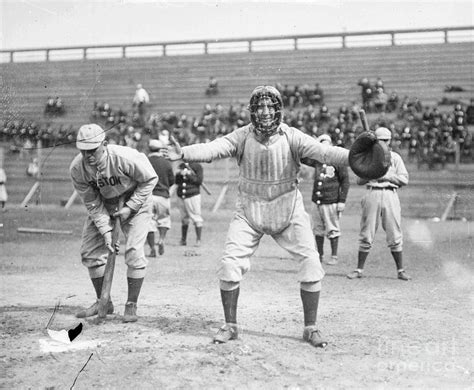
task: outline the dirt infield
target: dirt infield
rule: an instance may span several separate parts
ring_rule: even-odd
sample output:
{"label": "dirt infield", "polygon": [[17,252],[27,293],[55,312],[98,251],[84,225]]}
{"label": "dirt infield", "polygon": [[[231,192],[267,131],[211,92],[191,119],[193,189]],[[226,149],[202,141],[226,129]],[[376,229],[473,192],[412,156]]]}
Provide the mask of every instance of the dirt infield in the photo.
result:
{"label": "dirt infield", "polygon": [[[151,260],[139,303],[139,321],[134,324],[122,324],[121,317],[126,297],[125,268],[122,255],[118,256],[112,295],[117,310],[103,325],[83,320],[84,331],[73,343],[90,343],[94,347],[63,352],[46,352],[40,348],[49,338],[45,328],[58,301],[60,306],[49,328],[54,329],[71,328],[80,322],[72,314],[94,300],[93,289],[79,258],[79,239],[84,213],[80,205],[67,211],[51,207],[11,208],[1,215],[3,225],[0,258],[1,282],[0,309],[1,313],[0,360],[5,375],[0,376],[0,388],[71,388],[80,389],[101,388],[171,389],[192,388],[310,389],[317,388],[472,388],[472,311],[473,241],[472,222],[450,221],[442,223],[404,218],[406,267],[413,280],[409,282],[398,281],[382,232],[378,233],[375,247],[368,258],[365,279],[350,281],[344,275],[355,267],[359,218],[355,209],[342,216],[343,235],[340,247],[340,265],[326,268],[319,314],[319,327],[330,344],[325,350],[315,349],[302,341],[302,312],[296,273],[296,264],[270,238],[265,237],[242,284],[239,306],[239,321],[243,329],[239,340],[225,345],[213,345],[210,338],[223,319],[215,268],[221,252],[231,213],[227,210],[207,214],[201,248],[178,246],[178,216],[173,214],[173,226],[168,237],[165,255]],[[73,235],[41,235],[16,233],[17,226],[73,230]],[[190,232],[190,245],[194,242],[194,232]]]}

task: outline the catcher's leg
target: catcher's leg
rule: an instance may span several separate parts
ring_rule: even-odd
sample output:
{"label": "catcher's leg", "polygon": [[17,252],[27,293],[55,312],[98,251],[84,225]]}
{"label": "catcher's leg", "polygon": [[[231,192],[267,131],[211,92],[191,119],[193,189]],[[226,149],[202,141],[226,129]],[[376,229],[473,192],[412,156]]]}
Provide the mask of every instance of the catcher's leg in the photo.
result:
{"label": "catcher's leg", "polygon": [[317,313],[318,309],[321,285],[321,282],[302,282],[301,284],[300,293],[302,301],[304,313],[304,324],[305,326],[303,334],[303,339],[316,347],[320,347],[324,348],[327,344],[323,339],[319,331],[316,326]]}
{"label": "catcher's leg", "polygon": [[225,325],[220,328],[213,339],[214,343],[224,343],[230,340],[238,339],[237,316],[237,307],[240,290],[240,282],[229,282],[221,281],[220,285],[221,299],[224,311],[225,321]]}
{"label": "catcher's leg", "polygon": [[231,221],[227,235],[224,253],[219,265],[217,272],[220,282],[221,298],[223,306],[225,319],[225,326],[221,327],[213,339],[214,343],[223,343],[238,338],[237,319],[237,306],[240,289],[240,281],[242,277],[250,268],[250,258],[254,253],[257,248],[262,235],[251,228],[245,220],[237,215]]}

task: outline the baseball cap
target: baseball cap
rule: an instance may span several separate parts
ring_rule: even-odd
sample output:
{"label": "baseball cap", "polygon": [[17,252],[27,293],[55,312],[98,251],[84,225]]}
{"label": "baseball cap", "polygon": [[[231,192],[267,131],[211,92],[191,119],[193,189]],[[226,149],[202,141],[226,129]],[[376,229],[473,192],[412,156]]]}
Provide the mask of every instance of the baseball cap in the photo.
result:
{"label": "baseball cap", "polygon": [[157,150],[166,148],[165,144],[161,141],[156,139],[151,139],[149,142],[149,146],[150,150]]}
{"label": "baseball cap", "polygon": [[317,138],[317,141],[321,142],[319,143],[326,142],[332,143],[332,141],[331,137],[327,134],[323,134],[321,135]]}
{"label": "baseball cap", "polygon": [[375,130],[375,132],[376,138],[379,140],[389,140],[392,138],[390,130],[384,127],[380,127]]}
{"label": "baseball cap", "polygon": [[91,150],[99,147],[105,138],[105,131],[99,126],[95,124],[88,124],[80,127],[77,137],[76,143],[76,147],[81,150]]}

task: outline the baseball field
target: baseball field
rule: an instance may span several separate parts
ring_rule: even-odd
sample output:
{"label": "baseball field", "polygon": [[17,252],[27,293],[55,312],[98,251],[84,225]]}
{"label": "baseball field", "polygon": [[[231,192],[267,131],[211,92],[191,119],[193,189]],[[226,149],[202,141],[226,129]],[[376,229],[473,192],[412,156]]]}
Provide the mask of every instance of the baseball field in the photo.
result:
{"label": "baseball field", "polygon": [[[173,225],[167,237],[165,255],[151,259],[138,306],[139,321],[133,324],[121,323],[126,294],[126,270],[122,254],[118,255],[112,291],[115,312],[102,324],[74,318],[74,312],[94,301],[93,289],[79,256],[80,236],[85,210],[77,203],[68,210],[55,205],[8,206],[8,212],[1,213],[0,350],[0,388],[83,389],[163,389],[225,389],[403,388],[472,389],[473,227],[469,207],[465,207],[467,218],[438,220],[448,199],[448,191],[438,197],[443,200],[434,215],[419,216],[414,205],[434,200],[425,187],[408,186],[400,192],[406,269],[413,279],[408,282],[397,280],[394,263],[386,246],[384,233],[380,230],[367,262],[365,278],[351,281],[344,276],[355,267],[360,213],[358,204],[363,188],[350,188],[347,211],[342,215],[342,231],[338,266],[326,266],[318,319],[320,330],[329,343],[326,349],[315,349],[301,340],[303,315],[296,276],[297,264],[268,237],[264,237],[241,287],[238,316],[242,330],[239,340],[222,345],[211,344],[212,335],[222,323],[223,317],[215,268],[223,247],[235,193],[231,189],[218,211],[211,212],[220,186],[211,184],[212,197],[203,194],[204,226],[202,247],[194,247],[194,232],[190,231],[187,247],[179,246],[179,215],[174,208],[172,215]],[[47,331],[73,328],[83,323],[82,333],[71,344],[60,344],[52,340]],[[21,227],[62,230],[73,234],[31,234],[18,232]],[[307,181],[302,190],[307,206],[311,187]]]}

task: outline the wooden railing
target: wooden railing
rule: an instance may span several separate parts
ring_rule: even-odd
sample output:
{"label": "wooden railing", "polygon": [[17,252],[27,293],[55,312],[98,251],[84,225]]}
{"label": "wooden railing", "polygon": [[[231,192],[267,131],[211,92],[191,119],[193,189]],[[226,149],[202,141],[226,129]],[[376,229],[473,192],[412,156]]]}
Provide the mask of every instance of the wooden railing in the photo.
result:
{"label": "wooden railing", "polygon": [[[376,39],[387,38],[387,42],[379,43],[393,46],[404,43],[396,42],[409,35],[414,34],[410,39],[409,44],[426,43],[426,35],[432,33],[428,39],[434,39],[439,43],[448,43],[457,39],[463,41],[473,41],[474,26],[453,27],[366,31],[300,35],[292,35],[265,37],[238,38],[207,40],[197,40],[158,42],[134,44],[120,44],[60,47],[29,48],[5,50],[0,50],[0,62],[23,62],[21,58],[15,58],[22,54],[34,54],[36,61],[51,61],[53,54],[60,55],[75,51],[74,55],[83,60],[91,59],[90,52],[104,50],[110,52],[100,54],[102,58],[120,57],[125,58],[136,56],[131,53],[131,49],[143,49],[142,54],[161,56],[168,56],[171,47],[174,55],[189,54],[189,47],[192,46],[193,54],[204,54],[216,53],[223,50],[233,50],[249,52],[260,50],[254,46],[259,42],[268,43],[272,49],[278,50],[278,44],[285,43],[285,49],[301,50],[311,40],[312,48],[327,47],[327,40],[333,40],[330,44],[340,48],[350,47],[351,41],[355,45],[361,46],[373,44]],[[352,38],[362,38],[369,36],[369,40],[358,42]],[[456,32],[468,32],[463,36],[455,36]]]}

